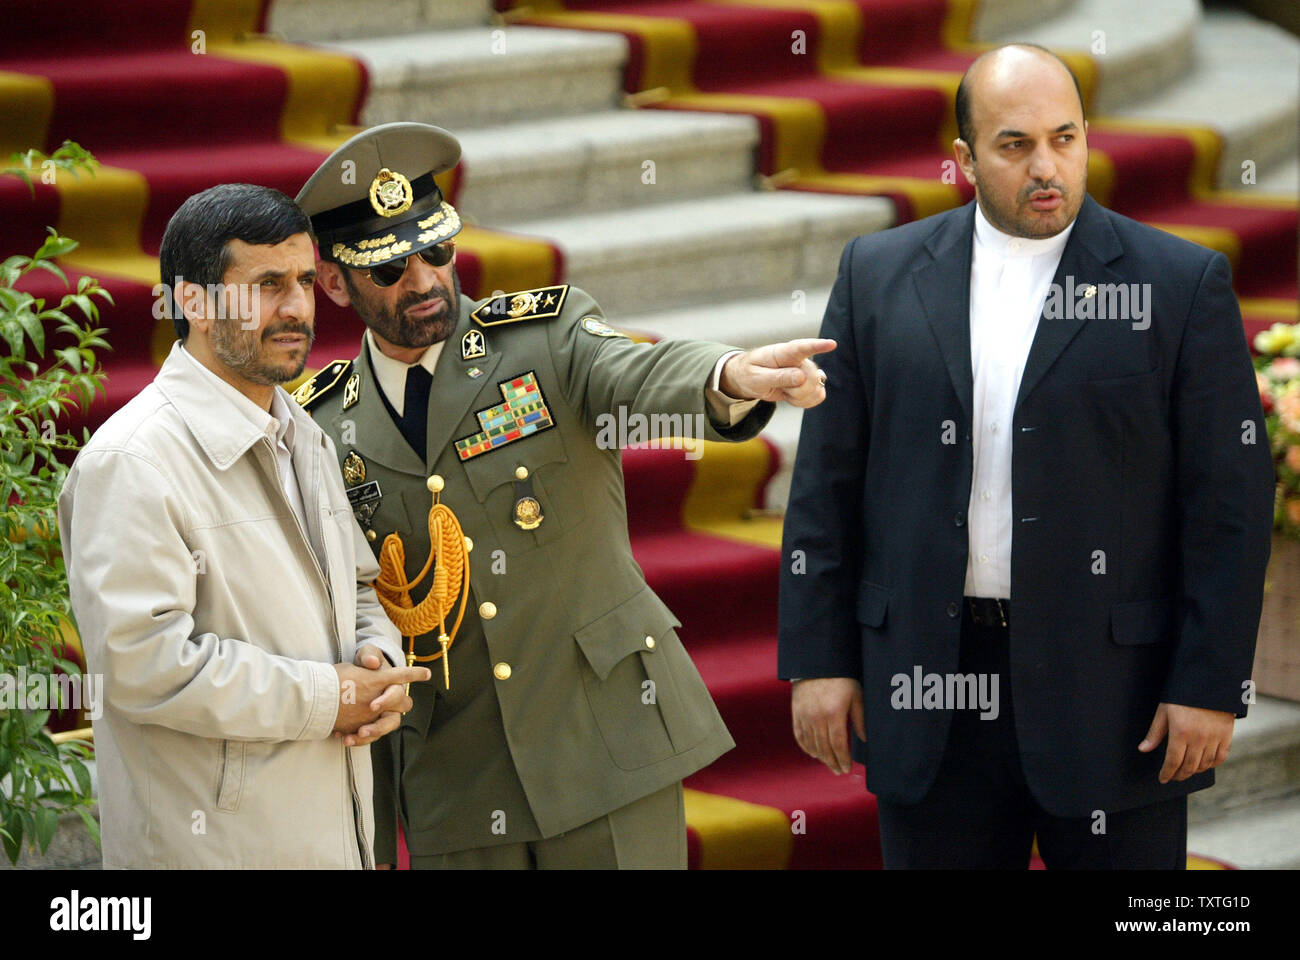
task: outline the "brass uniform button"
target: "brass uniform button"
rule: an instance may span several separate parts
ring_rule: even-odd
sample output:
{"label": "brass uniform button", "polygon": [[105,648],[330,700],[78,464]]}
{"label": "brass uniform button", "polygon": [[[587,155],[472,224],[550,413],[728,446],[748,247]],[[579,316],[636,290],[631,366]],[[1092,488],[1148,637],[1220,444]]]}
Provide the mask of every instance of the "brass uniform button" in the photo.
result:
{"label": "brass uniform button", "polygon": [[528,478],[529,472],[525,466],[519,465],[515,471],[515,477],[519,480],[524,480]]}
{"label": "brass uniform button", "polygon": [[374,542],[377,538],[377,533],[372,529],[366,531],[366,536],[368,540]]}
{"label": "brass uniform button", "polygon": [[464,540],[466,552],[472,552],[474,545],[472,539],[468,536],[464,536]]}
{"label": "brass uniform button", "polygon": [[497,609],[494,603],[488,601],[480,604],[479,609],[480,617],[485,620],[489,620],[495,617],[497,613]]}
{"label": "brass uniform button", "polygon": [[512,670],[509,664],[503,661],[496,664],[493,669],[494,676],[499,680],[506,680],[510,678]]}
{"label": "brass uniform button", "polygon": [[655,638],[651,636],[646,636],[644,641],[647,648],[652,650],[655,648],[656,644]]}
{"label": "brass uniform button", "polygon": [[442,477],[438,475],[431,475],[426,482],[427,489],[432,493],[440,493],[444,487],[444,481]]}

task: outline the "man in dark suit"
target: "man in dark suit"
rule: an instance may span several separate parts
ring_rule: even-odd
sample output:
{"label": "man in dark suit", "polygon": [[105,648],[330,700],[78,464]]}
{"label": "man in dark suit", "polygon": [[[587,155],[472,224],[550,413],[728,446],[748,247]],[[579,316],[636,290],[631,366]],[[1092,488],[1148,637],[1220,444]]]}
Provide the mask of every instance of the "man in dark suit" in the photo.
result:
{"label": "man in dark suit", "polygon": [[821,330],[840,347],[825,358],[829,402],[805,412],[786,522],[780,604],[780,676],[793,680],[793,727],[802,748],[840,774],[851,768],[849,726],[865,741],[866,784],[878,797],[885,867],[1026,867],[1035,833],[1047,866],[1183,868],[1186,860],[1186,794],[1208,786],[1227,754],[1235,717],[1244,716],[1270,538],[1273,472],[1264,423],[1226,257],[1105,210],[1086,195],[1087,126],[1077,84],[1064,63],[1042,48],[1016,44],[986,53],[970,67],[957,97],[959,163],[978,202],[848,244]]}

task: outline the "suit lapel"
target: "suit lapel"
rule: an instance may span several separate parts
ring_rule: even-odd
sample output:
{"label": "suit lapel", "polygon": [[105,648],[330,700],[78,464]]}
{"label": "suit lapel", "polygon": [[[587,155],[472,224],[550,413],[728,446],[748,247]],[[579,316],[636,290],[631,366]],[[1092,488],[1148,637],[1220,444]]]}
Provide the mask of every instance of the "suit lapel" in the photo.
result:
{"label": "suit lapel", "polygon": [[[1089,319],[1076,309],[1089,285],[1120,282],[1121,277],[1105,265],[1122,255],[1123,249],[1102,208],[1090,196],[1086,196],[1064,250],[1027,358],[1016,403],[1016,409],[1032,391]],[[1053,309],[1052,290],[1061,290],[1060,309]],[[1097,305],[1094,293],[1091,308],[1095,309]]]}
{"label": "suit lapel", "polygon": [[918,293],[943,357],[955,390],[968,420],[973,416],[973,387],[969,311],[969,279],[974,226],[974,201],[950,217],[930,236],[925,245],[933,259],[912,272]]}
{"label": "suit lapel", "polygon": [[[462,295],[460,318],[455,330],[447,340],[437,362],[430,391],[427,424],[427,467],[430,471],[448,446],[468,410],[487,384],[496,385],[492,376],[500,360],[500,353],[489,349],[488,355],[471,360],[462,360],[461,340],[473,324],[470,315],[477,304]],[[475,378],[469,375],[470,368],[476,368],[482,373]],[[481,331],[486,342],[489,331]]]}

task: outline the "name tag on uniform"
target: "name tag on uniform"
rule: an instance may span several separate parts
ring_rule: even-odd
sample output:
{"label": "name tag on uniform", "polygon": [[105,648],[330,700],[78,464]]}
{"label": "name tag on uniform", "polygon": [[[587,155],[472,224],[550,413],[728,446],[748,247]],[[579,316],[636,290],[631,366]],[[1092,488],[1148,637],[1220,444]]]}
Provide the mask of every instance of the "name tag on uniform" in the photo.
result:
{"label": "name tag on uniform", "polygon": [[350,488],[346,491],[349,502],[354,510],[366,504],[380,500],[382,495],[378,481],[371,481],[364,484]]}

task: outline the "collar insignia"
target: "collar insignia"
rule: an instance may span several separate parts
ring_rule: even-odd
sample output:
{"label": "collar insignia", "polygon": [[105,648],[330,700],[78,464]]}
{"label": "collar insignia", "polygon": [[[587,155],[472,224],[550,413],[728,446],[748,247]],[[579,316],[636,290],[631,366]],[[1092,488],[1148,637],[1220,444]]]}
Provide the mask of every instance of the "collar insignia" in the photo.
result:
{"label": "collar insignia", "polygon": [[482,358],[487,354],[483,335],[477,330],[471,329],[462,336],[461,346],[462,360],[467,361]]}

